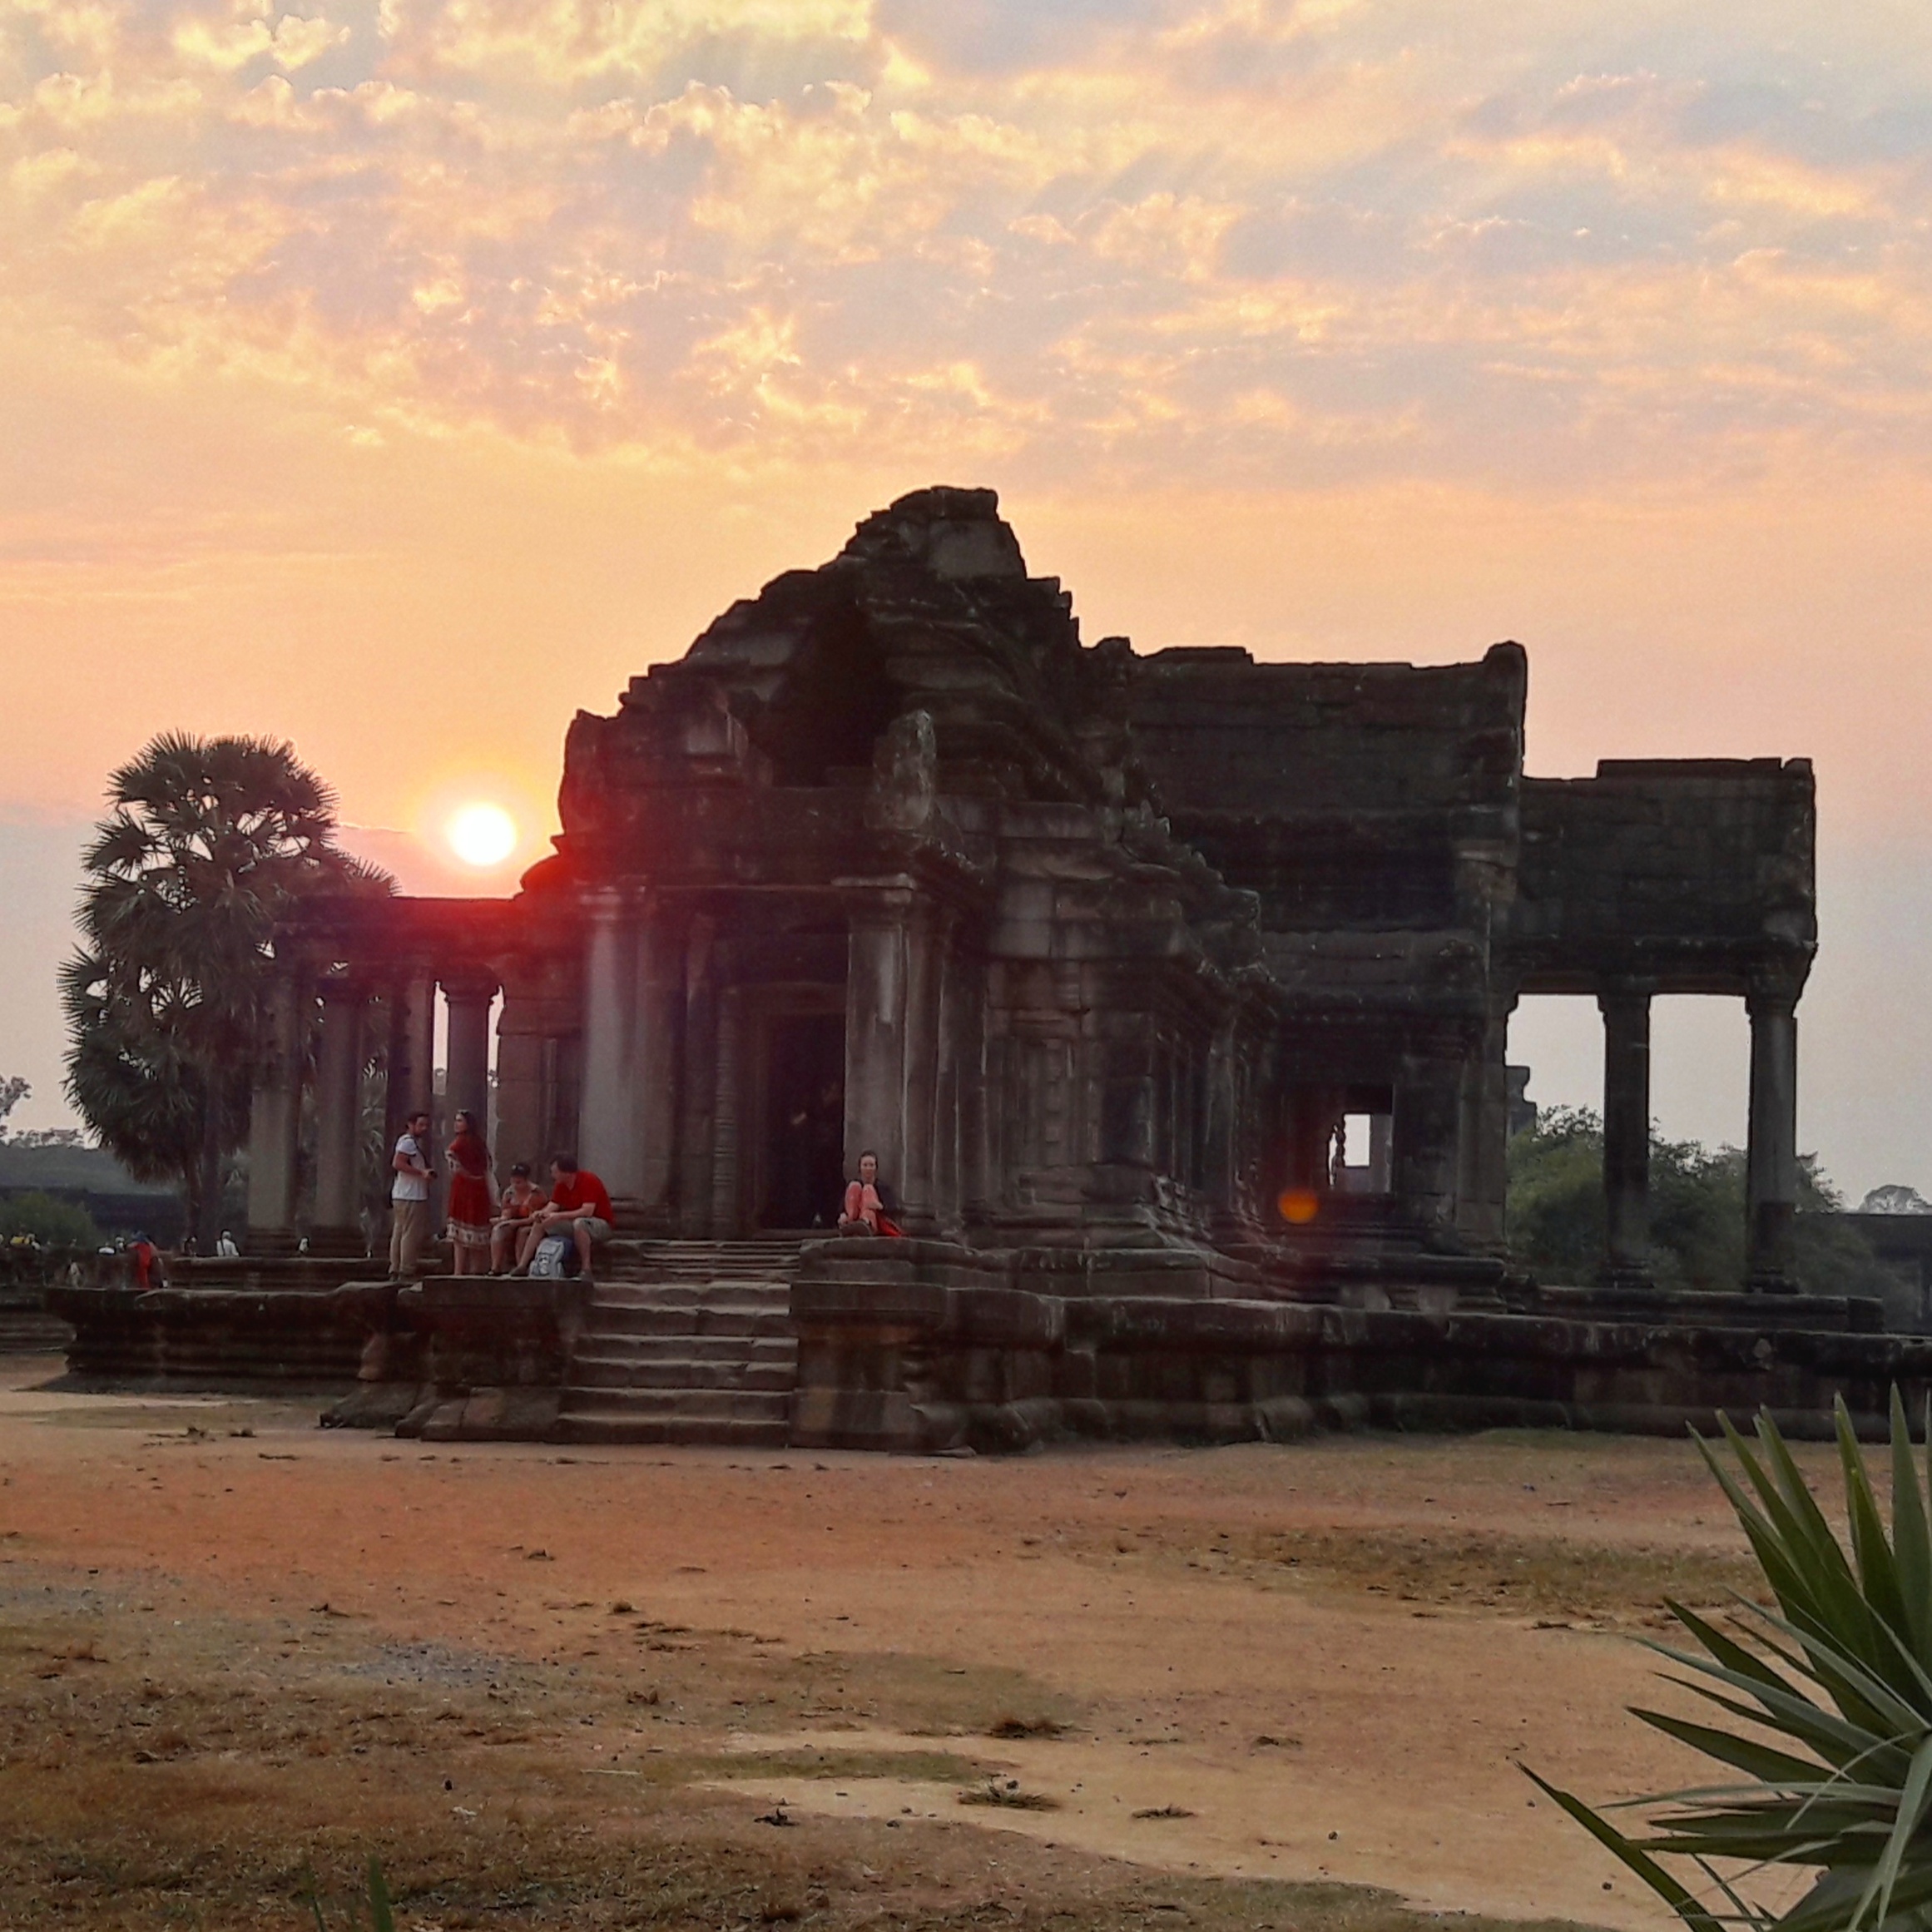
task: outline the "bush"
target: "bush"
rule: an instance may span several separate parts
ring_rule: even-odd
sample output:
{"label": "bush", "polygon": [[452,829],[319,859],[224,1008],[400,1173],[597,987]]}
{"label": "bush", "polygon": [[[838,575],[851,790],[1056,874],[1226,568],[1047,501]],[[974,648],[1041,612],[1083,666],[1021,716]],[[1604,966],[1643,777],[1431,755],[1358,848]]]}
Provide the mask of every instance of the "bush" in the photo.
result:
{"label": "bush", "polygon": [[[1602,1268],[1605,1240],[1602,1122],[1588,1108],[1547,1109],[1536,1127],[1513,1137],[1509,1145],[1506,1231],[1511,1256],[1539,1279],[1550,1283],[1588,1283]],[[1738,1148],[1665,1140],[1653,1134],[1651,1143],[1651,1266],[1658,1286],[1672,1290],[1721,1291],[1741,1288],[1746,1273],[1745,1154]],[[1799,1209],[1792,1262],[1801,1286],[1811,1293],[1885,1296],[1896,1284],[1857,1230],[1832,1218],[1845,1204],[1811,1155],[1800,1162]]]}

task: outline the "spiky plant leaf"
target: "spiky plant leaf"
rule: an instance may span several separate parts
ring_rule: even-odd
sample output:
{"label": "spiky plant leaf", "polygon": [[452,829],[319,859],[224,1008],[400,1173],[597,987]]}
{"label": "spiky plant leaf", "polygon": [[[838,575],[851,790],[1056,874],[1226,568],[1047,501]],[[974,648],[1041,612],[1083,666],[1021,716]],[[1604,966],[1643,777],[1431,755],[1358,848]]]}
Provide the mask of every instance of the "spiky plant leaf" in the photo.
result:
{"label": "spiky plant leaf", "polygon": [[[1749,1643],[1673,1603],[1668,1608],[1697,1648],[1650,1646],[1686,1674],[1667,1678],[1752,1730],[1741,1733],[1676,1714],[1637,1710],[1641,1720],[1747,1781],[1654,1795],[1630,1803],[1648,1814],[1647,1835],[1627,1835],[1580,1801],[1528,1773],[1541,1788],[1619,1858],[1697,1932],[1742,1925],[1754,1932],[1926,1932],[1932,1925],[1932,1434],[1929,1434],[1927,1480],[1919,1480],[1904,1403],[1895,1390],[1890,1402],[1892,1518],[1889,1532],[1844,1402],[1836,1404],[1836,1430],[1850,1548],[1840,1543],[1769,1414],[1758,1417],[1754,1445],[1721,1416],[1735,1472],[1702,1437],[1697,1446],[1737,1517],[1776,1608],[1740,1603],[1737,1618]],[[1791,1867],[1815,1870],[1817,1879],[1796,1904],[1777,1914],[1751,1898],[1751,1874]],[[1663,1860],[1691,1860],[1714,1900],[1698,1897]]]}

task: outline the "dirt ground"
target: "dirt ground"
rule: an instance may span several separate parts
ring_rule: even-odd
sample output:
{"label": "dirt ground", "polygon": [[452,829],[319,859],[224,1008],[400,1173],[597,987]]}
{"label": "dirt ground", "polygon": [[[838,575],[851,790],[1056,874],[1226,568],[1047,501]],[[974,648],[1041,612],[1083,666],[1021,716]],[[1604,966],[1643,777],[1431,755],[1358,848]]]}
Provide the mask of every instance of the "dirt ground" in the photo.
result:
{"label": "dirt ground", "polygon": [[311,1885],[335,1927],[369,1855],[379,1855],[405,1926],[1289,1927],[1322,1932],[1419,1932],[1430,1915],[1656,1927],[1667,1917],[1527,1783],[1518,1761],[1597,1801],[1686,1781],[1696,1761],[1624,1714],[1631,1702],[1672,1701],[1635,1638],[1661,1630],[1663,1594],[1712,1605],[1752,1580],[1730,1515],[1687,1444],[1548,1434],[1336,1439],[1292,1447],[1084,1449],[1008,1460],[505,1445],[436,1447],[316,1428],[315,1403],[52,1394],[58,1361],[0,1360],[0,1924],[312,1928]]}

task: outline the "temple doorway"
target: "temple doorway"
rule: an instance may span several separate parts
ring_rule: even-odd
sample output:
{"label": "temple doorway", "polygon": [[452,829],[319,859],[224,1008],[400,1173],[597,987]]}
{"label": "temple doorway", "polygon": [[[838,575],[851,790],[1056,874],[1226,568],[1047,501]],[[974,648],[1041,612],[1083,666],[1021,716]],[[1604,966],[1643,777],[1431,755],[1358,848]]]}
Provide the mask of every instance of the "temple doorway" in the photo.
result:
{"label": "temple doorway", "polygon": [[773,1016],[770,1020],[760,1225],[769,1229],[835,1228],[845,1186],[845,1020],[842,1012]]}

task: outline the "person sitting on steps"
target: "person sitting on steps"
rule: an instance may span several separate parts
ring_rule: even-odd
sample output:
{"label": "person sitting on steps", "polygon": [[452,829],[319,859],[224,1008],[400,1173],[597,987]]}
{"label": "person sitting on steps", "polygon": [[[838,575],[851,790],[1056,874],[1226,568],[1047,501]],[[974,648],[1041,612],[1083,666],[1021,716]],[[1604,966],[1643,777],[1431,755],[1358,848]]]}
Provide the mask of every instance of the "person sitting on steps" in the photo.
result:
{"label": "person sitting on steps", "polygon": [[889,1215],[889,1193],[879,1179],[877,1153],[869,1149],[861,1153],[858,1164],[858,1178],[847,1186],[839,1225],[840,1233],[904,1238],[904,1231]]}
{"label": "person sitting on steps", "polygon": [[609,1239],[615,1216],[606,1186],[596,1174],[580,1168],[575,1157],[560,1153],[551,1162],[552,1186],[549,1201],[532,1213],[518,1247],[518,1274],[527,1274],[531,1259],[547,1233],[569,1231],[574,1237],[582,1277],[587,1285],[592,1285],[592,1245]]}
{"label": "person sitting on steps", "polygon": [[513,1251],[533,1214],[547,1201],[549,1196],[532,1180],[528,1163],[519,1162],[512,1165],[508,1185],[503,1189],[491,1234],[491,1274],[500,1275],[507,1272]]}

